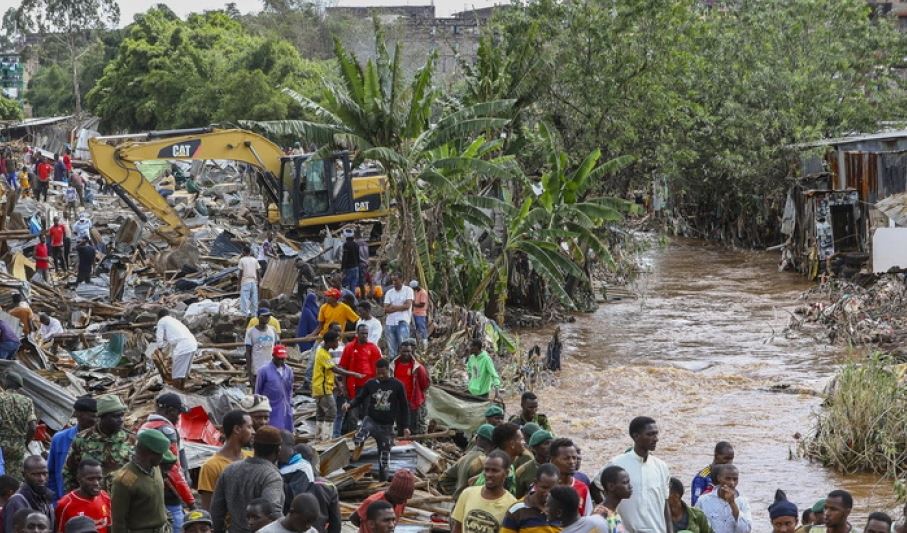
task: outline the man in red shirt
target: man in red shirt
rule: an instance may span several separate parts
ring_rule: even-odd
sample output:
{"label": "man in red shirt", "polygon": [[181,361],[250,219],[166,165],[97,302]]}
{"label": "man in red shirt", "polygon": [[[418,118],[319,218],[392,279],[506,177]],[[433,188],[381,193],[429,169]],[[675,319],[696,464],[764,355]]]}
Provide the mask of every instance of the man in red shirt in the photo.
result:
{"label": "man in red shirt", "polygon": [[372,533],[367,521],[367,509],[373,502],[384,500],[391,504],[398,519],[403,515],[408,501],[413,496],[415,487],[415,477],[409,470],[401,469],[395,472],[386,490],[374,493],[361,503],[355,512],[350,515],[350,522],[359,527],[359,533]]}
{"label": "man in red shirt", "polygon": [[46,243],[47,235],[43,230],[40,234],[40,240],[36,245],[34,251],[34,255],[37,272],[42,277],[45,282],[49,281],[48,272],[50,262],[48,248]]}
{"label": "man in red shirt", "polygon": [[43,192],[44,201],[47,201],[47,194],[48,194],[50,178],[53,168],[43,157],[36,167],[38,178],[35,189],[36,195],[36,200],[39,200]]}
{"label": "man in red shirt", "polygon": [[65,228],[60,222],[59,217],[54,217],[54,223],[48,231],[50,239],[51,251],[54,263],[55,269],[58,273],[67,271],[64,250]]}
{"label": "man in red shirt", "polygon": [[67,179],[71,179],[73,168],[71,156],[71,151],[68,147],[64,152],[62,159],[63,159],[64,166],[66,171],[66,175]]}
{"label": "man in red shirt", "polygon": [[58,501],[55,513],[57,532],[63,533],[68,520],[77,516],[85,516],[93,520],[97,528],[98,533],[107,533],[111,523],[111,499],[107,492],[101,489],[103,474],[102,465],[94,459],[86,458],[81,461],[78,467],[77,476],[79,488],[65,495]]}
{"label": "man in red shirt", "polygon": [[411,338],[403,342],[399,349],[399,356],[393,363],[393,376],[403,384],[409,405],[410,413],[409,420],[411,434],[420,434],[425,433],[427,426],[427,412],[425,402],[425,394],[431,383],[429,375],[426,369],[414,356],[416,340]]}
{"label": "man in red shirt", "polygon": [[[346,377],[347,398],[351,401],[356,398],[357,391],[370,380],[376,377],[376,363],[381,357],[380,349],[375,344],[368,341],[368,326],[362,322],[356,329],[356,338],[345,346],[338,365],[348,371],[362,374],[363,378]],[[358,418],[355,414],[350,414],[351,417]]]}

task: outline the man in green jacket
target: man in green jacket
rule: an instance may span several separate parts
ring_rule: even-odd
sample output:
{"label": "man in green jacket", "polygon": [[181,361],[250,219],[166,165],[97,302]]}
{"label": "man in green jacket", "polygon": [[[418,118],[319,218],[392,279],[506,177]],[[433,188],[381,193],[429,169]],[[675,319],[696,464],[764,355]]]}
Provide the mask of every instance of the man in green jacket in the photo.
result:
{"label": "man in green jacket", "polygon": [[680,480],[672,477],[669,484],[669,493],[668,504],[671,514],[673,525],[674,533],[712,533],[712,530],[705,515],[700,509],[688,506],[682,499],[684,491],[684,486]]}
{"label": "man in green jacket", "polygon": [[470,343],[469,353],[466,364],[468,376],[468,392],[473,395],[487,398],[493,389],[496,397],[498,394],[498,390],[501,386],[501,380],[495,367],[493,361],[487,352],[483,350],[483,342],[479,339],[473,339]]}
{"label": "man in green jacket", "polygon": [[164,499],[164,482],[159,465],[163,462],[174,463],[178,460],[170,451],[170,440],[159,431],[153,430],[144,430],[139,433],[133,459],[115,473],[112,485],[111,498],[111,524],[110,533],[165,533],[169,530],[168,517]]}

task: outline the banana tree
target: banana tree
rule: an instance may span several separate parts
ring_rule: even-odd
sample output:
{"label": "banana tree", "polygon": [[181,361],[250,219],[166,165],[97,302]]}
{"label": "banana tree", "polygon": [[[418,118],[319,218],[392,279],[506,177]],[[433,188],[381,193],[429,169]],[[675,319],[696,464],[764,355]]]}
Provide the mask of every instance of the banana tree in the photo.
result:
{"label": "banana tree", "polygon": [[628,157],[617,158],[596,166],[601,157],[600,151],[596,150],[589,154],[575,170],[570,172],[567,154],[556,149],[553,136],[545,125],[540,129],[550,145],[549,169],[542,175],[536,188],[539,192],[536,197],[527,197],[519,207],[489,197],[470,197],[472,205],[503,211],[508,221],[500,246],[500,250],[487,273],[470,298],[471,306],[475,306],[487,295],[494,284],[492,293],[496,295],[496,319],[503,324],[507,299],[510,290],[511,264],[515,256],[521,254],[555,297],[568,308],[575,308],[574,300],[565,288],[569,279],[580,280],[588,284],[592,282],[585,267],[591,254],[607,263],[614,263],[607,247],[595,233],[607,223],[620,220],[631,207],[628,202],[609,197],[586,198],[591,183],[631,163],[632,159]]}
{"label": "banana tree", "polygon": [[436,177],[452,170],[466,171],[494,176],[505,171],[496,164],[469,155],[437,159],[437,150],[447,145],[470,146],[475,137],[486,131],[499,130],[508,123],[513,100],[498,100],[480,103],[447,112],[434,123],[430,122],[438,95],[432,84],[437,53],[432,52],[407,86],[403,82],[404,75],[400,62],[402,53],[398,44],[392,57],[388,52],[381,27],[376,24],[376,59],[363,64],[338,41],[334,42],[336,59],[339,66],[341,83],[336,85],[326,81],[324,93],[318,101],[290,90],[284,91],[294,99],[314,118],[310,120],[291,120],[253,123],[249,125],[273,134],[295,134],[313,142],[326,144],[327,148],[340,146],[356,151],[357,159],[379,161],[389,176],[389,194],[396,204],[396,228],[402,237],[401,262],[408,273],[416,275],[427,287],[434,279],[423,212],[424,195],[419,192],[419,176]]}

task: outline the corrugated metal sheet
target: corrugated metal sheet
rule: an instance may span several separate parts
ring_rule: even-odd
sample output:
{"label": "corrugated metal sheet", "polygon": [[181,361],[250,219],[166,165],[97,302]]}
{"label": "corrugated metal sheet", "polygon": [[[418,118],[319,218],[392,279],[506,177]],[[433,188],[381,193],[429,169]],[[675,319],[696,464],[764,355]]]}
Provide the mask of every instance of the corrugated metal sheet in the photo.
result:
{"label": "corrugated metal sheet", "polygon": [[284,258],[280,259],[271,259],[268,263],[267,269],[261,281],[260,288],[265,298],[272,298],[282,294],[292,295],[295,293],[298,273],[295,263],[295,258]]}
{"label": "corrugated metal sheet", "polygon": [[25,394],[33,400],[37,416],[41,421],[45,422],[50,429],[56,431],[61,429],[67,425],[71,417],[73,407],[76,397],[68,391],[56,384],[43,378],[34,372],[26,368],[16,361],[0,360],[0,370],[4,373],[12,371],[23,377],[23,387]]}

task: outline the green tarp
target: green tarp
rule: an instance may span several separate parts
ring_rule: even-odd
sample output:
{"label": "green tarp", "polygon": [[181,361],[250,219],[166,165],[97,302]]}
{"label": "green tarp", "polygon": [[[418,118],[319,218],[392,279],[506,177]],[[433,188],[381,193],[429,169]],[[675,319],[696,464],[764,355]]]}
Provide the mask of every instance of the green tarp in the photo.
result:
{"label": "green tarp", "polygon": [[484,412],[493,403],[489,401],[470,401],[452,395],[438,387],[430,387],[426,394],[428,417],[436,420],[448,428],[458,430],[470,435],[485,421]]}

